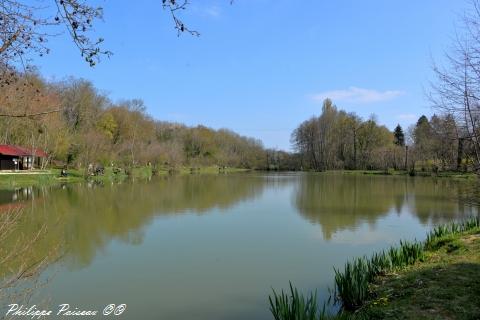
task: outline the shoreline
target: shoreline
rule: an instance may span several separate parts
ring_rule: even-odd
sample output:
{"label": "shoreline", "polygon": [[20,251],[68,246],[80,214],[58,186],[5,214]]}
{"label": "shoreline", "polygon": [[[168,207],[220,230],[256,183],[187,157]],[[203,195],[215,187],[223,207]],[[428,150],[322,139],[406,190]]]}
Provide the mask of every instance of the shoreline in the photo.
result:
{"label": "shoreline", "polygon": [[129,175],[124,171],[115,174],[112,167],[106,167],[104,175],[88,176],[84,176],[83,170],[73,169],[67,170],[67,177],[60,177],[61,169],[53,169],[29,171],[24,172],[20,171],[14,172],[0,172],[0,188],[12,188],[32,186],[51,185],[66,183],[77,183],[91,181],[124,181],[128,179],[148,179],[155,176],[182,175],[198,174],[199,175],[228,174],[252,171],[252,169],[232,168],[218,169],[220,168],[215,166],[205,167],[198,167],[193,170],[188,167],[182,167],[173,171],[170,169],[162,167],[155,171],[152,167],[145,166],[131,169]]}
{"label": "shoreline", "polygon": [[[61,169],[52,169],[28,171],[20,171],[14,172],[8,171],[0,172],[0,188],[10,188],[30,186],[51,185],[61,183],[76,183],[88,181],[123,181],[131,178],[138,179],[146,179],[155,176],[182,175],[198,174],[202,175],[242,173],[255,171],[260,172],[291,172],[321,174],[340,174],[354,176],[401,176],[410,177],[409,172],[402,170],[391,170],[387,171],[377,170],[329,170],[320,172],[316,171],[290,171],[234,168],[221,168],[217,166],[197,167],[180,167],[172,170],[171,168],[161,167],[156,170],[152,167],[145,166],[133,168],[128,175],[123,169],[121,173],[114,173],[112,167],[105,167],[105,174],[96,176],[84,176],[83,169],[73,169],[67,170],[67,177],[60,177]],[[449,171],[435,173],[418,171],[414,177],[447,178],[452,179],[473,181],[478,178],[476,174],[472,173]]]}

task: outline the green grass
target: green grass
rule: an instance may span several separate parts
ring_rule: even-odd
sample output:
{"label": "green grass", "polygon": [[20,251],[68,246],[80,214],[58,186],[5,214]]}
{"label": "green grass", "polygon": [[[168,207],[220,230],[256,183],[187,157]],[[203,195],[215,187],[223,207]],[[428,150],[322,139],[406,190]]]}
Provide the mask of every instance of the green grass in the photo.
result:
{"label": "green grass", "polygon": [[0,187],[5,188],[12,188],[25,186],[38,185],[50,183],[55,179],[55,173],[50,170],[35,174],[17,174],[19,173],[11,174],[0,174]]}
{"label": "green grass", "polygon": [[379,277],[370,285],[370,298],[366,301],[359,313],[363,318],[374,319],[480,319],[480,227],[471,230],[453,234],[446,235],[434,240],[426,251],[426,257],[425,262],[416,264],[394,273]]}
{"label": "green grass", "polygon": [[103,175],[95,176],[85,176],[83,169],[67,169],[68,177],[60,177],[61,169],[53,169],[45,170],[36,174],[24,173],[21,172],[9,174],[0,174],[0,188],[12,188],[30,186],[49,185],[61,183],[70,183],[81,182],[86,180],[109,181],[121,181],[132,178],[137,179],[147,179],[155,175],[162,176],[172,174],[186,175],[193,174],[229,174],[249,171],[248,169],[234,168],[228,168],[220,170],[217,166],[201,167],[193,170],[189,167],[182,167],[172,170],[166,167],[161,167],[154,169],[149,166],[143,166],[120,171],[116,173],[112,167],[105,167],[105,171]]}

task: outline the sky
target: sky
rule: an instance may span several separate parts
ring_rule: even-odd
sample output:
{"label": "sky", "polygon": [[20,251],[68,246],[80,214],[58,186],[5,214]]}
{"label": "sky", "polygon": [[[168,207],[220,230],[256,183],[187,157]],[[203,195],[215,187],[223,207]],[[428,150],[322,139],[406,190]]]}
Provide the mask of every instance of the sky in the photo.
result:
{"label": "sky", "polygon": [[184,123],[193,126],[200,124],[217,129],[225,128],[262,140],[266,147],[291,150],[290,134],[301,122],[321,112],[322,100],[329,96],[339,108],[366,118],[375,113],[379,122],[392,130],[399,122],[405,129],[423,115],[434,114],[425,95],[433,78],[431,67],[434,61],[440,64],[458,29],[460,16],[468,9],[468,0],[334,0],[236,0],[231,5],[229,0],[192,0],[188,10],[182,12],[181,18],[191,28],[200,32],[199,38],[185,34],[178,37],[168,12],[161,9],[161,0],[95,0],[104,10],[104,21],[95,25],[95,34],[105,38],[105,48],[114,53],[112,57],[104,59],[93,69],[81,59],[77,50],[65,35],[50,39],[51,54],[33,61],[48,80],[61,80],[70,76],[87,79],[113,100],[140,98],[144,101],[148,112],[155,119]]}

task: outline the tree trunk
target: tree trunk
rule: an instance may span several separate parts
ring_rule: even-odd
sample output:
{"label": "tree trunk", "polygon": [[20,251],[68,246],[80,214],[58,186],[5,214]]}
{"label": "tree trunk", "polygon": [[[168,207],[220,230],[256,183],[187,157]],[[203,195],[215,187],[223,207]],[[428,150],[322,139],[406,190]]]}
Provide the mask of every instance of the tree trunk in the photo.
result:
{"label": "tree trunk", "polygon": [[456,169],[457,171],[461,171],[461,167],[463,155],[463,150],[464,138],[459,138],[458,141],[457,158],[457,162]]}
{"label": "tree trunk", "polygon": [[354,156],[354,170],[358,169],[357,168],[357,145],[356,140],[357,142],[356,135],[356,130],[354,127],[353,134],[353,140]]}

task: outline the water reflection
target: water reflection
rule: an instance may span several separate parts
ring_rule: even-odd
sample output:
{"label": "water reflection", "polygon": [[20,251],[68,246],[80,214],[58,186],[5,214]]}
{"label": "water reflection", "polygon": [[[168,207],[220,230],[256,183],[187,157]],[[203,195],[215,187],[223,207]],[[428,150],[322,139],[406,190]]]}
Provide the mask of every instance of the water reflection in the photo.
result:
{"label": "water reflection", "polygon": [[304,175],[298,182],[294,197],[294,203],[300,214],[311,222],[320,224],[325,239],[330,239],[335,232],[347,229],[353,230],[360,224],[365,222],[373,226],[377,220],[393,211],[397,214],[411,214],[417,217],[422,224],[435,224],[462,216],[473,214],[473,209],[463,201],[461,197],[472,184],[448,179],[417,178],[403,177],[373,176],[366,176],[331,174],[322,174],[320,175]]}
{"label": "water reflection", "polygon": [[82,267],[90,264],[96,253],[112,240],[117,239],[130,244],[137,245],[142,243],[143,235],[143,227],[147,226],[154,217],[176,215],[185,213],[204,214],[214,209],[223,210],[241,201],[260,196],[267,180],[255,176],[239,178],[239,176],[188,176],[160,178],[150,182],[140,181],[133,183],[94,183],[65,185],[61,186],[0,191],[0,200],[7,210],[13,206],[24,208],[24,215],[16,233],[2,245],[14,247],[14,243],[21,238],[26,239],[31,238],[45,224],[48,232],[35,246],[29,256],[33,261],[42,257],[53,246],[60,247],[59,252],[65,252],[68,263],[71,267]]}
{"label": "water reflection", "polygon": [[32,187],[24,187],[20,188],[10,189],[4,190],[0,190],[0,214],[16,208],[21,208],[25,206],[27,200],[33,200],[35,197],[35,191],[38,191]]}
{"label": "water reflection", "polygon": [[[76,184],[39,188],[24,188],[0,191],[0,212],[22,207],[25,213],[17,232],[11,240],[11,245],[20,238],[27,239],[36,233],[41,226],[46,225],[48,232],[36,245],[31,255],[32,260],[42,258],[51,247],[59,247],[65,254],[70,268],[81,268],[91,263],[97,253],[114,238],[129,244],[138,245],[143,241],[143,230],[154,217],[178,215],[187,213],[201,215],[216,209],[223,211],[241,201],[252,201],[262,195],[264,189],[291,187],[294,205],[302,217],[313,223],[320,225],[324,239],[329,240],[335,232],[353,229],[365,222],[373,226],[378,219],[392,212],[416,215],[422,224],[441,222],[471,213],[472,209],[460,200],[460,195],[472,185],[453,180],[399,177],[365,176],[353,176],[334,174],[288,174],[272,175],[253,174],[249,175],[167,177],[149,181],[138,181],[134,183],[98,183]],[[10,245],[7,241],[4,246]]]}

